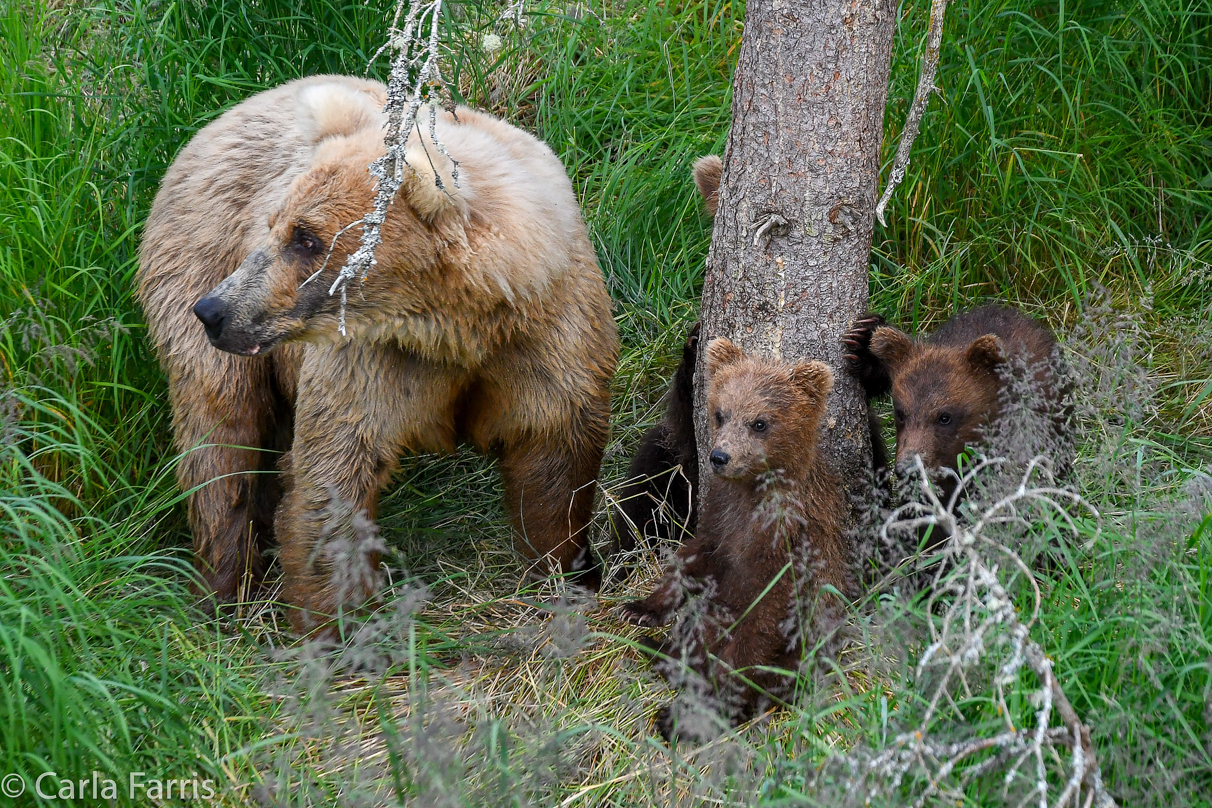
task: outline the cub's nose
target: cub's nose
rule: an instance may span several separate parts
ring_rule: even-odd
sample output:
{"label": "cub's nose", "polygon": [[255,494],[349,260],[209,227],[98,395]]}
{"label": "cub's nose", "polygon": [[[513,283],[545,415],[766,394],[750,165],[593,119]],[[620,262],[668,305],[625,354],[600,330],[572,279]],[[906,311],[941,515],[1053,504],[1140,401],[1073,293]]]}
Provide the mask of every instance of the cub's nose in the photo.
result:
{"label": "cub's nose", "polygon": [[216,297],[208,296],[198,301],[193,308],[193,312],[203,324],[208,337],[212,340],[217,340],[221,334],[226,315],[226,306],[223,301]]}
{"label": "cub's nose", "polygon": [[714,470],[718,472],[722,470],[727,465],[730,460],[730,455],[719,449],[714,449],[710,455],[710,461]]}
{"label": "cub's nose", "polygon": [[[919,455],[915,452],[911,453],[907,453],[903,456],[898,458],[895,464],[895,471],[898,477],[902,479],[906,479],[911,475],[917,475],[917,462]],[[923,463],[926,461],[923,457]]]}

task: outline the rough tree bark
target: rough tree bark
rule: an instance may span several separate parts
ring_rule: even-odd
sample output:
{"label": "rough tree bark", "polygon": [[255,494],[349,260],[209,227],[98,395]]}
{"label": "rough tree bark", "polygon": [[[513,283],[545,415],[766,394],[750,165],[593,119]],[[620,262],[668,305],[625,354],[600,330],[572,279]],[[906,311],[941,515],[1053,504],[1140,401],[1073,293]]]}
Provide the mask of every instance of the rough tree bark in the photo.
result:
{"label": "rough tree bark", "polygon": [[[791,360],[810,357],[828,362],[836,376],[822,439],[826,457],[849,489],[866,482],[871,460],[866,401],[858,385],[842,368],[840,338],[868,301],[868,272],[895,15],[891,0],[750,0],[734,79],[733,122],[727,147],[702,302],[703,329],[706,337],[727,336],[746,350]],[[707,452],[705,402],[700,394],[696,418],[704,460]],[[702,340],[698,367],[702,369],[707,338]]]}

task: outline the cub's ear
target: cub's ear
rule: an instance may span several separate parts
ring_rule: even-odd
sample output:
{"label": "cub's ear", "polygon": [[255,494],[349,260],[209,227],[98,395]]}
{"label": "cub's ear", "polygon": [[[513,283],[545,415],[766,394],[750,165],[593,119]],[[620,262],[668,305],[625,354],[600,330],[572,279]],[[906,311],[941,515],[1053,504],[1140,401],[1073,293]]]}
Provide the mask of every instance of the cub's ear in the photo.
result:
{"label": "cub's ear", "polygon": [[833,383],[833,374],[827,365],[822,361],[799,361],[792,367],[791,376],[792,383],[805,399],[814,405],[822,403],[832,389]]}
{"label": "cub's ear", "polygon": [[907,359],[915,349],[913,341],[905,334],[897,329],[887,326],[881,326],[875,330],[871,338],[869,347],[870,353],[882,362],[888,370],[893,371]]}
{"label": "cub's ear", "polygon": [[716,155],[708,155],[697,160],[693,167],[693,177],[696,185],[705,202],[708,213],[713,217],[716,215],[718,207],[718,190],[722,173],[722,159]]}
{"label": "cub's ear", "polygon": [[967,353],[967,359],[970,365],[978,370],[991,371],[1007,360],[1007,355],[1004,342],[995,334],[986,334],[976,339],[969,347]]}
{"label": "cub's ear", "polygon": [[709,343],[707,350],[707,370],[709,375],[713,375],[719,370],[744,358],[743,351],[726,338],[720,337]]}

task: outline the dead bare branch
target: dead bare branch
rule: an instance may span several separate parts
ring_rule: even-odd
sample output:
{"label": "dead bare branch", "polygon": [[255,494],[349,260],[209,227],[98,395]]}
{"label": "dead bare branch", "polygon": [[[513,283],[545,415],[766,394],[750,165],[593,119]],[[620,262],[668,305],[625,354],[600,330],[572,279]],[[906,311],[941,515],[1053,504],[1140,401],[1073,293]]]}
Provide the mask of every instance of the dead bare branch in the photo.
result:
{"label": "dead bare branch", "polygon": [[920,125],[931,94],[939,89],[933,84],[939,61],[943,22],[948,0],[932,0],[929,28],[918,82],[887,184],[876,207],[876,215],[882,227],[886,225],[884,211],[894,191],[904,179],[910,153],[920,129]]}
{"label": "dead bare branch", "polygon": [[[944,503],[918,458],[909,502],[896,509],[881,528],[881,535],[931,527],[947,536],[938,551],[943,560],[934,578],[927,608],[930,639],[915,668],[919,682],[930,669],[938,673],[924,693],[927,705],[914,731],[902,733],[861,765],[851,759],[851,786],[867,789],[868,797],[883,789],[897,789],[907,776],[922,776],[927,785],[913,805],[923,805],[934,795],[962,798],[961,786],[973,777],[1003,766],[1005,789],[1017,780],[1021,769],[1032,771],[1024,804],[1033,803],[1041,808],[1092,805],[1108,808],[1116,804],[1105,788],[1090,732],[1066,696],[1042,647],[1029,634],[1038,617],[1042,598],[1031,568],[993,530],[1009,527],[1029,529],[1034,516],[1046,515],[1070,535],[1078,534],[1074,509],[1098,519],[1098,512],[1073,491],[1056,484],[1045,458],[1033,458],[1009,491],[987,505],[975,503],[972,491],[977,480],[1007,465],[1005,458],[980,458],[957,478],[956,490]],[[996,735],[943,742],[931,736],[942,706],[959,713],[955,695],[975,696],[967,674],[996,647],[1006,648],[992,674],[992,697],[1005,729]],[[1036,708],[1033,727],[1015,727],[1005,688],[1020,685],[1020,670],[1030,670],[1041,685],[1028,696]],[[1013,574],[1029,582],[1033,605],[1025,623],[1002,579],[997,558],[1010,560]],[[1065,784],[1054,802],[1049,802],[1049,769],[1061,765]],[[956,781],[956,768],[977,753],[997,752],[968,766]],[[1069,748],[1067,765],[1057,753],[1057,745]]]}

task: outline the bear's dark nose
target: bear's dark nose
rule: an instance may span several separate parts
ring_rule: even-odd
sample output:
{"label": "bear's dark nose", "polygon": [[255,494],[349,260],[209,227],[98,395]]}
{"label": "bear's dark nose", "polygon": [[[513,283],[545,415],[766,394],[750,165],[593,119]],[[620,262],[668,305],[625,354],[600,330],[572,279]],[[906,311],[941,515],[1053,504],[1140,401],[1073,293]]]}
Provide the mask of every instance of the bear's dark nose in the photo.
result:
{"label": "bear's dark nose", "polygon": [[724,468],[730,460],[730,455],[727,453],[719,449],[714,449],[710,455],[710,461],[714,470],[718,471]]}
{"label": "bear's dark nose", "polygon": [[211,296],[207,296],[198,301],[193,308],[193,312],[203,324],[207,334],[211,340],[217,340],[221,334],[226,314],[226,307],[222,300]]}

